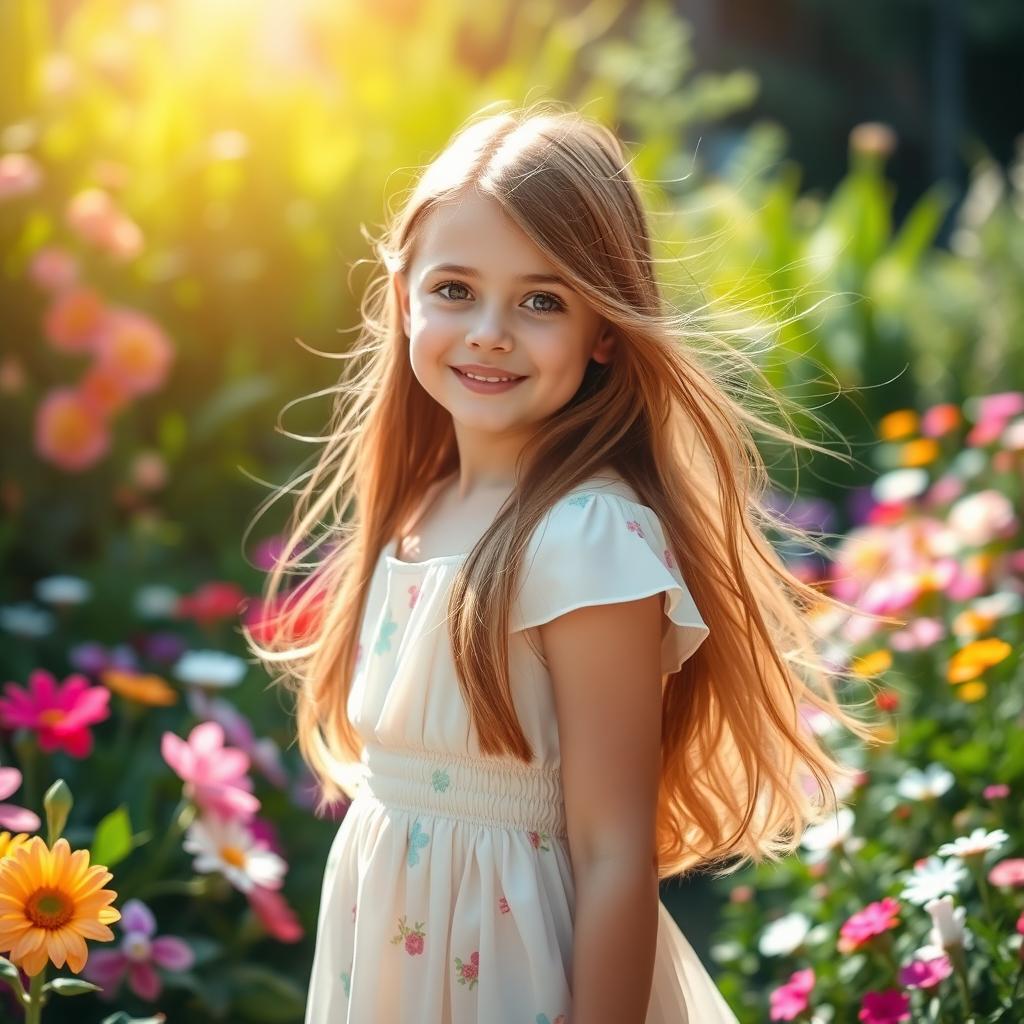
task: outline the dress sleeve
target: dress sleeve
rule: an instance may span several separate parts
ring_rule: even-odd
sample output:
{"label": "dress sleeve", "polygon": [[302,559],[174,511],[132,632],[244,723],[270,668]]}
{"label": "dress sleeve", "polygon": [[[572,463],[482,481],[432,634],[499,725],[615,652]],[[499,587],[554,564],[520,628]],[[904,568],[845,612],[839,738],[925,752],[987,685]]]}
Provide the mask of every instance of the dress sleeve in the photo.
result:
{"label": "dress sleeve", "polygon": [[659,520],[650,508],[614,494],[583,493],[562,498],[540,522],[525,552],[519,594],[510,614],[510,632],[532,628],[581,607],[635,600],[662,592],[666,595],[663,607],[670,623],[661,643],[661,673],[674,673],[694,653],[709,633],[666,542]]}

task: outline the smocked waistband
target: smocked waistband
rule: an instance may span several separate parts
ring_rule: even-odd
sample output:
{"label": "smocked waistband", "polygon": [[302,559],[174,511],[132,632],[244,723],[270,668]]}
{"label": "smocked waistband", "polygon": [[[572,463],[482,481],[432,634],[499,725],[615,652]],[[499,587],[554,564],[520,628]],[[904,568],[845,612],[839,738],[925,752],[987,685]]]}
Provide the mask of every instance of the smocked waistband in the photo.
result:
{"label": "smocked waistband", "polygon": [[362,758],[363,765],[357,797],[365,795],[397,810],[448,817],[488,826],[539,832],[565,837],[566,832],[563,794],[559,770],[525,765],[510,759],[461,757],[441,751],[405,750],[365,743]]}

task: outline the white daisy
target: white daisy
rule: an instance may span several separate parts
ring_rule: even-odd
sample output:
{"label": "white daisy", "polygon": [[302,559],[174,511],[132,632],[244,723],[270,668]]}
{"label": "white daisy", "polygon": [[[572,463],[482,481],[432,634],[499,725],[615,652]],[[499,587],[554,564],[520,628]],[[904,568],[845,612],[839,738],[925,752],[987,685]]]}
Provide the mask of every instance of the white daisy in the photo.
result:
{"label": "white daisy", "polygon": [[35,594],[37,601],[56,606],[81,604],[88,600],[92,593],[92,587],[89,582],[78,577],[67,575],[56,575],[38,580],[35,585]]}
{"label": "white daisy", "polygon": [[178,680],[190,685],[199,685],[212,688],[227,688],[237,685],[246,674],[247,665],[244,660],[228,653],[214,650],[187,651],[174,666],[173,673]]}
{"label": "white daisy", "polygon": [[832,850],[844,844],[850,839],[854,820],[854,813],[850,808],[842,807],[833,815],[821,823],[808,826],[803,833],[801,844],[804,849],[817,856],[810,859],[819,860]]}
{"label": "white daisy", "polygon": [[9,633],[25,638],[40,638],[52,633],[55,623],[53,615],[48,611],[26,602],[20,602],[9,606],[0,607],[0,628]]}
{"label": "white daisy", "polygon": [[783,956],[791,954],[803,944],[811,928],[811,922],[803,913],[792,912],[770,922],[763,931],[758,944],[759,951],[764,956]]}
{"label": "white daisy", "polygon": [[933,924],[928,936],[929,943],[915,951],[914,958],[922,960],[932,959],[942,955],[952,946],[971,948],[973,941],[972,934],[965,926],[966,909],[962,906],[954,906],[952,897],[948,895],[925,903],[925,909],[931,917]]}
{"label": "white daisy", "polygon": [[139,617],[145,619],[167,619],[174,618],[179,596],[179,592],[168,586],[157,584],[151,584],[140,587],[136,592],[134,599],[134,610]]}
{"label": "white daisy", "polygon": [[897,783],[896,788],[899,795],[906,799],[917,801],[938,798],[948,791],[954,783],[955,779],[952,773],[940,764],[932,763],[923,771],[913,768],[907,769]]}
{"label": "white daisy", "polygon": [[944,861],[936,856],[929,856],[924,862],[914,867],[913,871],[904,876],[905,885],[900,895],[903,899],[920,906],[945,895],[958,893],[960,884],[969,874],[963,864],[956,860]]}
{"label": "white daisy", "polygon": [[885,473],[876,479],[871,488],[871,495],[877,502],[886,503],[904,502],[919,497],[926,491],[929,484],[929,475],[926,470],[919,468],[900,468]]}
{"label": "white daisy", "polygon": [[211,817],[197,817],[188,828],[183,844],[184,850],[195,855],[194,868],[199,873],[220,872],[236,889],[247,893],[256,885],[272,889],[280,888],[287,866],[284,860],[255,839],[240,821]]}
{"label": "white daisy", "polygon": [[963,858],[982,856],[989,851],[999,849],[1009,838],[1008,833],[1001,829],[996,829],[988,833],[983,827],[978,827],[972,831],[969,836],[959,837],[952,842],[943,844],[938,850],[939,855]]}

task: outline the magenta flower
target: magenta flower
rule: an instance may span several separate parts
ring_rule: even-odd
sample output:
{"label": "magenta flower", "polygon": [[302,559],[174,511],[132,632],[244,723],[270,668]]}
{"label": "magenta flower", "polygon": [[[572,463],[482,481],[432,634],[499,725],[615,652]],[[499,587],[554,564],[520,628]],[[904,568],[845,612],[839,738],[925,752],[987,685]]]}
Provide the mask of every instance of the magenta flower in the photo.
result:
{"label": "magenta flower", "polygon": [[986,786],[983,790],[983,797],[988,800],[993,800],[1008,797],[1010,793],[1010,786],[1000,783],[996,783]]}
{"label": "magenta flower", "polygon": [[120,926],[124,936],[118,949],[92,951],[83,973],[86,979],[102,987],[101,999],[112,1000],[126,974],[129,986],[142,1000],[153,1001],[159,997],[164,985],[156,967],[171,971],[186,971],[194,964],[194,952],[183,940],[170,936],[154,937],[156,923],[152,913],[146,905],[137,899],[132,899],[123,904]]}
{"label": "magenta flower", "polygon": [[993,866],[988,873],[988,879],[990,883],[998,887],[1006,887],[1019,888],[1024,886],[1024,858],[1009,858],[1001,861]]}
{"label": "magenta flower", "polygon": [[870,992],[865,994],[857,1018],[865,1024],[898,1024],[911,1019],[909,1009],[909,998],[897,989],[890,989],[882,992]]}
{"label": "magenta flower", "polygon": [[865,908],[851,916],[841,927],[838,948],[841,952],[847,953],[858,949],[876,936],[898,926],[900,905],[898,901],[889,896],[882,900],[870,904]]}
{"label": "magenta flower", "polygon": [[[40,828],[41,822],[38,816],[30,810],[13,804],[0,803],[0,826],[16,833],[23,833],[35,832]],[[22,783],[22,776],[18,769],[12,768],[0,768],[0,800],[4,800],[15,793]]]}
{"label": "magenta flower", "polygon": [[948,956],[944,955],[926,960],[914,960],[899,970],[899,983],[907,988],[926,989],[933,988],[952,974],[952,966]]}
{"label": "magenta flower", "polygon": [[246,894],[253,912],[270,935],[280,941],[290,943],[299,941],[304,936],[304,931],[294,911],[280,893],[264,886],[254,885]]}
{"label": "magenta flower", "polygon": [[6,698],[0,700],[0,724],[7,728],[25,728],[35,731],[40,748],[47,753],[61,748],[75,758],[84,758],[92,752],[93,740],[89,727],[109,717],[110,691],[104,686],[92,686],[84,675],[71,674],[61,686],[51,673],[41,669],[30,672],[27,689],[10,682],[5,684]]}
{"label": "magenta flower", "polygon": [[186,742],[172,732],[164,732],[161,743],[161,752],[166,762],[185,783],[184,794],[201,808],[227,819],[250,819],[260,807],[260,800],[251,794],[252,782],[246,774],[250,765],[249,757],[241,750],[224,746],[224,731],[220,724],[210,721],[194,726]]}
{"label": "magenta flower", "polygon": [[793,1021],[808,1008],[809,997],[815,983],[815,974],[811,967],[793,973],[788,981],[770,993],[770,1020]]}

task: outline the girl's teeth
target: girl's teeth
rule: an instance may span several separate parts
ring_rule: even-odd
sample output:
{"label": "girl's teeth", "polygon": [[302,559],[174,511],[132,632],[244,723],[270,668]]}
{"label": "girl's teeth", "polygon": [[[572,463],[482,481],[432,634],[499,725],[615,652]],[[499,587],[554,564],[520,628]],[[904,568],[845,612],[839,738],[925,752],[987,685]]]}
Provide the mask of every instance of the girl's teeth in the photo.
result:
{"label": "girl's teeth", "polygon": [[482,377],[466,372],[465,375],[476,380],[488,382],[507,382],[512,380],[514,378],[502,378]]}

